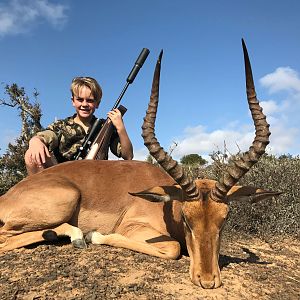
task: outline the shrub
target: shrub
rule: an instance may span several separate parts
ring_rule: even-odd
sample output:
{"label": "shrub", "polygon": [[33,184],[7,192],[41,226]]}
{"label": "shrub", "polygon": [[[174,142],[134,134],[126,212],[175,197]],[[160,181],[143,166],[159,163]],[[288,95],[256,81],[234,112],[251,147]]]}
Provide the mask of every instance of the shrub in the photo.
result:
{"label": "shrub", "polygon": [[[276,157],[272,155],[264,155],[239,182],[240,185],[249,185],[268,190],[283,192],[281,196],[268,200],[253,204],[249,202],[234,202],[230,204],[230,213],[225,228],[226,232],[235,231],[242,233],[255,234],[266,238],[275,235],[283,236],[287,235],[299,238],[300,228],[299,219],[300,221],[300,160],[299,156],[293,157],[290,155],[284,155],[280,157]],[[196,166],[193,170],[189,169],[188,172],[195,178],[206,178],[216,180],[220,177],[222,172],[226,169],[227,157],[224,160],[219,158],[205,168],[201,166]]]}
{"label": "shrub", "polygon": [[[24,155],[28,147],[28,143],[30,139],[36,132],[42,128],[40,121],[42,115],[40,106],[37,102],[32,104],[24,89],[25,88],[20,88],[15,84],[5,86],[5,93],[9,96],[8,100],[0,99],[0,104],[18,109],[22,124],[21,135],[16,139],[14,144],[9,143],[5,153],[0,156],[0,195],[4,194],[7,190],[26,176],[26,170],[24,160]],[[38,93],[35,90],[34,94],[35,102],[37,99]]]}

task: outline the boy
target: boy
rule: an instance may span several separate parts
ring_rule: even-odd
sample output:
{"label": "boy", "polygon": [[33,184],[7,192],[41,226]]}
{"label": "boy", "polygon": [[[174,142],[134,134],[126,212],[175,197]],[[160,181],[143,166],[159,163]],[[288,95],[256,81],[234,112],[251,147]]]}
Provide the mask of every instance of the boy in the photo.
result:
{"label": "boy", "polygon": [[[29,148],[25,155],[25,162],[28,174],[31,175],[39,172],[46,168],[65,161],[73,160],[79,148],[82,144],[86,135],[96,119],[94,112],[99,106],[102,95],[102,90],[96,79],[89,77],[75,77],[71,83],[72,104],[75,108],[76,114],[63,120],[59,120],[51,124],[43,131],[37,133],[29,142]],[[110,148],[113,154],[124,159],[129,160],[133,159],[133,150],[132,145],[125,128],[120,111],[117,108],[106,114],[116,128],[110,142]],[[104,118],[102,121],[105,122]]]}

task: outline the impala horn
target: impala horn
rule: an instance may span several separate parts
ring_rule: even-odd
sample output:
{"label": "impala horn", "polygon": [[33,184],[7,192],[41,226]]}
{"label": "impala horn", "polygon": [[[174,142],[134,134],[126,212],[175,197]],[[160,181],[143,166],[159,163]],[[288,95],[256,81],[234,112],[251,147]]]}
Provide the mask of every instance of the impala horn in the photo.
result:
{"label": "impala horn", "polygon": [[144,140],[144,144],[148,149],[150,153],[167,173],[179,184],[188,196],[190,200],[199,199],[203,199],[201,194],[196,186],[195,182],[186,174],[183,168],[179,165],[177,161],[173,160],[171,156],[167,154],[164,150],[160,145],[155,136],[155,122],[156,118],[157,108],[159,97],[159,88],[160,76],[161,62],[163,51],[161,51],[159,57],[157,61],[153,78],[151,94],[149,103],[148,107],[142,128],[142,136]]}
{"label": "impala horn", "polygon": [[257,99],[254,85],[252,72],[249,58],[246,46],[244,41],[242,38],[242,44],[244,56],[246,80],[246,86],[248,102],[255,128],[255,138],[249,150],[235,160],[230,164],[220,180],[216,184],[215,188],[211,190],[211,196],[215,201],[222,202],[226,201],[226,194],[250,169],[259,159],[265,152],[265,148],[269,143],[269,135],[270,137],[269,125],[266,120],[266,116],[264,115]]}

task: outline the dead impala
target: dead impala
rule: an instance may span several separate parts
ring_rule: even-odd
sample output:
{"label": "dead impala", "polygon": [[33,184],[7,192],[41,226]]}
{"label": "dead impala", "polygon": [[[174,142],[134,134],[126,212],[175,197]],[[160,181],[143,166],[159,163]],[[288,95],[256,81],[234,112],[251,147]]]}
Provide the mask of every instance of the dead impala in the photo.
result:
{"label": "dead impala", "polygon": [[161,54],[155,68],[149,105],[143,125],[143,136],[145,145],[164,170],[146,162],[132,161],[105,161],[85,160],[68,162],[49,168],[38,174],[27,177],[9,190],[6,194],[0,197],[0,253],[37,242],[56,238],[63,235],[69,236],[74,247],[86,248],[84,236],[86,233],[86,240],[95,244],[103,244],[124,248],[167,259],[176,259],[180,255],[181,247],[186,247],[190,257],[190,276],[193,283],[204,288],[218,288],[221,284],[220,272],[218,263],[220,243],[220,234],[228,212],[230,201],[250,198],[254,201],[270,198],[279,193],[246,186],[234,186],[238,181],[259,159],[269,141],[269,126],[256,97],[248,54],[243,41],[246,75],[247,98],[257,134],[250,149],[231,165],[218,182],[210,180],[192,180],[187,176],[182,167],[161,148],[155,137],[154,127],[158,102]]}

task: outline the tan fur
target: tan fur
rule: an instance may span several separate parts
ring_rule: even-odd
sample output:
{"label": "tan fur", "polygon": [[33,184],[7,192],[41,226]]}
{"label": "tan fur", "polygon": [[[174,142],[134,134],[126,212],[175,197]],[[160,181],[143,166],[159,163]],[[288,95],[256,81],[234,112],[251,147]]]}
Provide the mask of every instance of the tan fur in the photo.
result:
{"label": "tan fur", "polygon": [[[145,162],[131,161],[103,161],[83,160],[65,163],[49,168],[38,174],[26,178],[0,197],[0,229],[0,251],[6,251],[44,240],[44,232],[50,229],[58,235],[67,235],[74,239],[78,234],[75,229],[79,228],[85,234],[91,231],[96,231],[91,237],[92,242],[99,244],[106,244],[117,247],[121,247],[163,258],[175,259],[179,256],[181,247],[187,247],[191,259],[190,270],[191,279],[195,284],[208,288],[218,287],[221,283],[218,261],[220,242],[220,233],[228,211],[228,204],[213,201],[208,197],[210,189],[216,184],[212,180],[196,180],[196,184],[204,195],[203,201],[182,201],[187,200],[185,194],[172,178],[159,168]],[[242,187],[235,187],[228,194],[235,199],[244,197]],[[143,200],[157,199],[158,196],[172,201],[165,203],[156,203]],[[255,188],[250,189],[244,188],[247,197],[256,192]],[[235,191],[239,193],[237,197],[234,197]]]}

